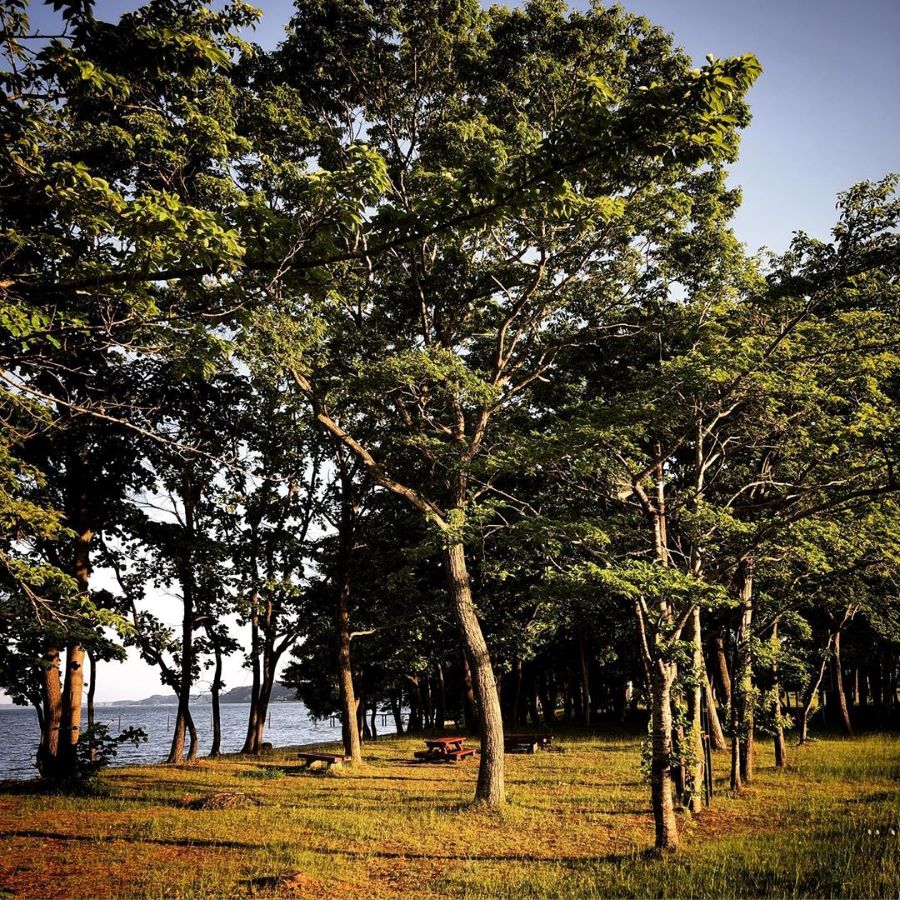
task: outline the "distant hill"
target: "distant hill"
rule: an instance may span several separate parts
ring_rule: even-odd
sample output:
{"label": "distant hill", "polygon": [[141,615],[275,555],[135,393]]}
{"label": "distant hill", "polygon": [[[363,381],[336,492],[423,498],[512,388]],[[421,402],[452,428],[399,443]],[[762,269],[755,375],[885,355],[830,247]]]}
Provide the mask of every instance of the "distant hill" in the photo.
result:
{"label": "distant hill", "polygon": [[[177,706],[177,699],[173,692],[165,694],[157,694],[138,700],[127,700],[111,701],[102,705],[125,706],[148,705],[166,705]],[[252,689],[251,684],[232,688],[220,696],[220,703],[249,703]],[[287,701],[296,699],[293,690],[276,683],[272,691],[272,701]],[[207,692],[192,697],[192,701],[196,703],[211,703],[211,695]]]}

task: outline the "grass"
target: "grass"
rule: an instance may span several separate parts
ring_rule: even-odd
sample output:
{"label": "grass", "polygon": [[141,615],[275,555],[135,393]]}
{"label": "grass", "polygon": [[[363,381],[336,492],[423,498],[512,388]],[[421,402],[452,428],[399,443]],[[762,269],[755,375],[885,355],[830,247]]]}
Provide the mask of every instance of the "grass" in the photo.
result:
{"label": "grass", "polygon": [[[712,806],[692,820],[681,817],[683,848],[675,857],[659,861],[646,854],[653,837],[648,788],[638,776],[639,736],[624,733],[564,734],[557,741],[565,752],[507,756],[508,805],[499,813],[471,806],[478,761],[449,765],[412,763],[420,738],[383,739],[367,747],[368,763],[361,771],[301,772],[290,751],[275,751],[260,759],[234,756],[183,767],[131,767],[107,772],[101,796],[74,798],[17,792],[0,793],[0,896],[319,896],[333,898],[374,897],[688,897],[733,896],[900,897],[900,739],[879,734],[850,740],[831,738],[790,750],[788,771],[774,771],[769,744],[759,744],[757,781],[736,798],[726,792],[727,753],[715,756],[716,794]],[[225,809],[202,809],[202,799],[228,792],[248,795],[248,803]]]}

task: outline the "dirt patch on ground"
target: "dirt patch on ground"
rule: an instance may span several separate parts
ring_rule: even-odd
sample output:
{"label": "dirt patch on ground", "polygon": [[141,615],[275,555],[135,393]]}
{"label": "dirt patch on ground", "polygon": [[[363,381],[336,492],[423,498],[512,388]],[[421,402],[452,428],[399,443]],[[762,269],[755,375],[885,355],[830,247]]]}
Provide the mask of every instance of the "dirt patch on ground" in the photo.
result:
{"label": "dirt patch on ground", "polygon": [[181,806],[187,809],[196,810],[217,810],[246,808],[261,805],[261,801],[249,795],[239,792],[218,792],[204,797],[196,798],[186,797],[182,799]]}

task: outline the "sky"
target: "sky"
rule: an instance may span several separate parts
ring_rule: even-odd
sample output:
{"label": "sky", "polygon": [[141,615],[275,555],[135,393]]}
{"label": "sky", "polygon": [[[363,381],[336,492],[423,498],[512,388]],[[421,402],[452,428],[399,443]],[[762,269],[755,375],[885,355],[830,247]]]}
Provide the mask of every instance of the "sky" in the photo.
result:
{"label": "sky", "polygon": [[[797,229],[826,239],[835,220],[836,195],[859,180],[877,179],[900,168],[900,0],[627,0],[622,5],[664,27],[700,65],[709,52],[718,58],[753,51],[763,65],[763,74],[748,96],[754,120],[744,133],[740,161],[732,168],[731,183],[742,188],[743,203],[734,223],[736,234],[753,252],[762,246],[783,251]],[[133,699],[164,691],[154,670],[133,657],[126,664],[107,664],[97,687],[98,700]],[[286,0],[255,0],[265,13],[253,39],[266,48],[277,43],[294,5]],[[96,16],[113,21],[122,12],[140,5],[132,0],[96,0]],[[250,682],[238,659],[231,659],[224,675],[230,687]],[[53,24],[53,13],[36,3],[30,11],[33,25],[46,32]],[[162,601],[174,620],[177,602],[170,598]]]}

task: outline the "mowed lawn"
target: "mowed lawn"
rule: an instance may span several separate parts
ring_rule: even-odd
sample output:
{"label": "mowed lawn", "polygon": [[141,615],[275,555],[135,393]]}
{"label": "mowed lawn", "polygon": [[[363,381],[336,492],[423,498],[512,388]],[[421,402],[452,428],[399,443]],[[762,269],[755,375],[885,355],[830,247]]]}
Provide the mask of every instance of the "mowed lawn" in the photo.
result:
{"label": "mowed lawn", "polygon": [[[276,751],[261,758],[231,756],[186,767],[147,767],[112,770],[101,780],[105,796],[66,797],[0,792],[0,896],[314,896],[318,897],[597,896],[801,896],[900,897],[900,741],[894,736],[865,736],[854,740],[824,739],[804,748],[790,747],[790,770],[774,772],[770,744],[759,744],[757,781],[738,798],[726,792],[727,753],[715,756],[717,794],[711,807],[691,822],[681,816],[683,847],[676,857],[658,861],[647,854],[653,837],[648,788],[639,775],[639,735],[622,733],[560,734],[559,751],[507,756],[508,804],[500,814],[471,806],[478,760],[454,764],[413,763],[412,752],[422,746],[421,738],[384,739],[365,747],[370,762],[360,771],[302,772],[290,751]],[[219,793],[245,805],[212,810]]]}

